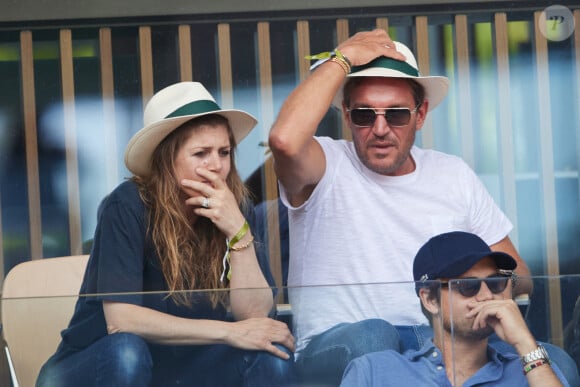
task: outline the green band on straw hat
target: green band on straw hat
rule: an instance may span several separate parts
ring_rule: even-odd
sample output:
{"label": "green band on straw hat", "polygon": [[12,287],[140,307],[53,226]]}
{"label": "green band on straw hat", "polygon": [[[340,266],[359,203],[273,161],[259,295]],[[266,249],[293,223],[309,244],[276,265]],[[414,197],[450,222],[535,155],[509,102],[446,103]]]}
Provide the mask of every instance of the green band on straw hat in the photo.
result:
{"label": "green band on straw hat", "polygon": [[419,76],[418,70],[413,67],[405,62],[385,57],[380,57],[364,65],[356,66],[352,67],[351,74],[364,70],[368,68],[375,68],[380,67],[394,70],[399,71],[410,76],[415,77]]}
{"label": "green band on straw hat", "polygon": [[198,114],[221,110],[221,108],[214,102],[210,100],[199,100],[187,104],[182,106],[165,117],[165,119],[178,117]]}

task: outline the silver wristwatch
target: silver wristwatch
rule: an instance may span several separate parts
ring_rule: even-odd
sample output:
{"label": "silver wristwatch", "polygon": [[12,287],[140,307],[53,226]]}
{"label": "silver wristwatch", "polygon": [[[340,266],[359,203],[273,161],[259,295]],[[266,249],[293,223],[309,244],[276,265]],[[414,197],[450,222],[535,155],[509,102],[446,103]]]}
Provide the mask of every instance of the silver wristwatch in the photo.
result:
{"label": "silver wristwatch", "polygon": [[543,346],[542,345],[538,345],[537,349],[534,350],[521,357],[521,361],[523,366],[524,366],[529,363],[539,360],[543,359],[549,362],[549,357],[547,352]]}

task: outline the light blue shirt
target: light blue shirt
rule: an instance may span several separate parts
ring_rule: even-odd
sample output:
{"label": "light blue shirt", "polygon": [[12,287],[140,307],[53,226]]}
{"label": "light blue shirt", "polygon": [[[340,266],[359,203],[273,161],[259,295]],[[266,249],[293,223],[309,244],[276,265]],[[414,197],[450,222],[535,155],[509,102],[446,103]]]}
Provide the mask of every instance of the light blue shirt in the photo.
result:
{"label": "light blue shirt", "polygon": [[[366,354],[350,362],[344,373],[341,387],[372,387],[399,386],[437,386],[452,387],[451,383],[447,377],[442,355],[430,339],[419,351],[410,350],[402,354],[391,350]],[[488,354],[489,362],[463,384],[463,387],[476,386],[528,386],[527,379],[523,374],[522,365],[518,355],[513,353],[500,353],[488,345]],[[552,363],[552,368],[564,386],[569,386],[559,369]]]}

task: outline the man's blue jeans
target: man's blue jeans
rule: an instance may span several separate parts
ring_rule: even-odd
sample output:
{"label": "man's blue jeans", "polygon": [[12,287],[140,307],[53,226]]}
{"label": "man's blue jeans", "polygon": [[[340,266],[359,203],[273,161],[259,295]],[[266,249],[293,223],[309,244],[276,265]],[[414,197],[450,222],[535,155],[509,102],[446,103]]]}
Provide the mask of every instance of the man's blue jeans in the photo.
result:
{"label": "man's blue jeans", "polygon": [[349,362],[353,359],[367,353],[391,349],[400,350],[399,335],[396,328],[385,320],[379,319],[369,319],[353,323],[341,323],[314,337],[300,353],[297,359],[297,369],[300,376],[300,380],[303,385],[330,386],[338,386],[342,378],[343,372]]}
{"label": "man's blue jeans", "polygon": [[[98,386],[139,386],[207,386],[279,386],[290,385],[294,382],[293,371],[294,359],[284,360],[265,352],[240,350],[226,345],[188,346],[161,346],[149,345],[139,336],[126,333],[118,333],[103,337],[84,350],[70,353],[59,351],[42,367],[37,383],[37,387]],[[278,346],[289,353],[286,348]]]}

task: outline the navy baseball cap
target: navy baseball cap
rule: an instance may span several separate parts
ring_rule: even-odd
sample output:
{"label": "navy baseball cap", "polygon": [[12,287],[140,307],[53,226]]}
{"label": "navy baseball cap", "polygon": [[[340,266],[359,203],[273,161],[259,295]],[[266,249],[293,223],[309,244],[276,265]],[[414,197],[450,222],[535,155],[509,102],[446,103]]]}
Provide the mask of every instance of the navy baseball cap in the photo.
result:
{"label": "navy baseball cap", "polygon": [[438,235],[428,240],[419,250],[415,257],[413,267],[413,273],[415,282],[432,280],[436,280],[442,278],[455,278],[464,273],[484,257],[490,257],[494,259],[498,269],[507,270],[514,270],[517,264],[514,258],[507,253],[499,252],[494,252],[490,248],[481,238],[474,234],[465,232],[456,231]]}

